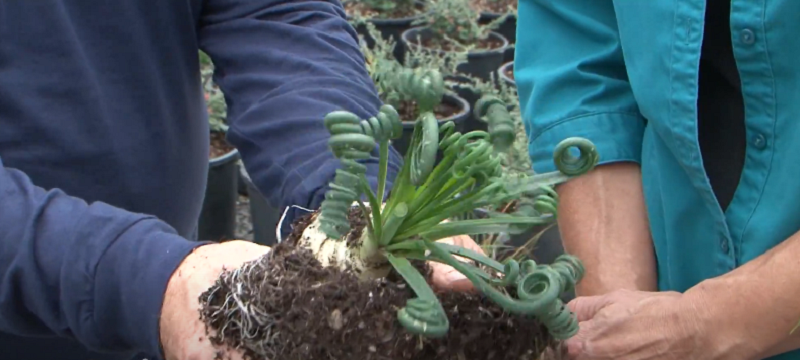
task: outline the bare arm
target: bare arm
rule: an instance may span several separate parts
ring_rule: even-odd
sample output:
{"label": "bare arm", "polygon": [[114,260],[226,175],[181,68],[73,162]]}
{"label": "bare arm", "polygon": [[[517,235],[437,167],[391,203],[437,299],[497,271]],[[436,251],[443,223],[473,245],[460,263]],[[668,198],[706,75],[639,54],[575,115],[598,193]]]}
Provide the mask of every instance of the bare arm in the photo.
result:
{"label": "bare arm", "polygon": [[557,1],[520,0],[518,7],[519,27],[514,68],[522,113],[530,143],[530,153],[535,173],[555,171],[552,150],[558,143],[569,137],[581,137],[591,140],[597,148],[600,157],[597,169],[558,188],[560,198],[559,225],[567,250],[580,258],[587,267],[586,276],[577,289],[578,295],[596,295],[620,288],[646,290],[656,290],[655,260],[646,217],[639,167],[646,122],[640,112],[628,78],[613,3],[608,1],[562,0]]}
{"label": "bare arm", "polygon": [[579,295],[598,295],[618,289],[657,291],[657,277],[656,264],[643,195],[640,169],[638,164],[631,162],[621,162],[600,166],[588,174],[561,185],[557,189],[560,198],[559,226],[566,251],[579,257],[586,265],[586,275],[575,291]]}
{"label": "bare arm", "polygon": [[685,295],[697,309],[700,316],[706,318],[698,320],[719,334],[715,338],[721,342],[716,345],[726,349],[728,354],[738,354],[741,358],[754,360],[766,358],[800,348],[800,331],[790,334],[795,325],[800,321],[800,253],[800,233],[797,233],[768,252],[725,275],[704,281],[687,291]]}

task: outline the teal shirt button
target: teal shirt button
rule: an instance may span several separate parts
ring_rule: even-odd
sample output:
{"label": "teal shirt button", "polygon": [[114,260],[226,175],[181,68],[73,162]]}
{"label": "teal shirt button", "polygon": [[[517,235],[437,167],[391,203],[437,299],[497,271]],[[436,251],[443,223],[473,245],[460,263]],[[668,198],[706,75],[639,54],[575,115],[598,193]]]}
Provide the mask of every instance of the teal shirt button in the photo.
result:
{"label": "teal shirt button", "polygon": [[755,35],[753,31],[749,29],[743,29],[741,33],[741,42],[747,45],[752,45],[755,41]]}
{"label": "teal shirt button", "polygon": [[754,147],[759,150],[763,150],[766,146],[766,138],[761,134],[757,134],[752,137],[752,138],[751,142]]}

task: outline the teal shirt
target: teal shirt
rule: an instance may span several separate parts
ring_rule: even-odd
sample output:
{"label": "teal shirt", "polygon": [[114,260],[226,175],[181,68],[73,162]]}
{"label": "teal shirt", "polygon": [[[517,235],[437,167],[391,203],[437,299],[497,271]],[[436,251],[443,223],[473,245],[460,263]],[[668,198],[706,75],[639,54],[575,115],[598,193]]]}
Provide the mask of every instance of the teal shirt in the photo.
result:
{"label": "teal shirt", "polygon": [[[705,173],[697,137],[698,72],[704,28],[705,0],[551,0],[519,0],[515,74],[535,172],[553,171],[552,151],[558,142],[573,135],[588,138],[597,145],[601,164],[626,161],[641,163],[644,192],[658,267],[658,285],[661,290],[684,291],[705,279],[720,276],[757,257],[800,230],[800,62],[800,22],[800,0],[753,1],[743,0],[732,1],[730,23],[733,48],[742,83],[747,137],[746,159],[738,188],[730,205],[722,212]],[[800,359],[800,352],[792,352],[775,359]]]}

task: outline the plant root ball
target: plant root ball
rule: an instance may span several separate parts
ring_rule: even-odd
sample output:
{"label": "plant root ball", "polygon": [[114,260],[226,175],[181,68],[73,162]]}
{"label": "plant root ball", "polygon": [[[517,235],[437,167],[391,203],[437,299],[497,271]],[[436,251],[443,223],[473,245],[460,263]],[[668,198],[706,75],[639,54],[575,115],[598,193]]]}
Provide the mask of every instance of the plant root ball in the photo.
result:
{"label": "plant root ball", "polygon": [[[212,343],[243,351],[250,360],[317,360],[344,359],[386,360],[401,359],[472,360],[491,359],[536,360],[547,347],[556,344],[547,331],[536,319],[510,315],[480,294],[447,292],[438,294],[450,321],[450,330],[444,338],[428,339],[407,333],[397,320],[397,311],[415,294],[394,271],[384,278],[363,281],[356,272],[335,267],[323,267],[308,248],[297,246],[306,227],[313,221],[311,215],[296,221],[292,236],[262,258],[222,274],[217,283],[201,296],[201,318],[206,323]],[[414,264],[429,278],[429,270],[423,262]]]}

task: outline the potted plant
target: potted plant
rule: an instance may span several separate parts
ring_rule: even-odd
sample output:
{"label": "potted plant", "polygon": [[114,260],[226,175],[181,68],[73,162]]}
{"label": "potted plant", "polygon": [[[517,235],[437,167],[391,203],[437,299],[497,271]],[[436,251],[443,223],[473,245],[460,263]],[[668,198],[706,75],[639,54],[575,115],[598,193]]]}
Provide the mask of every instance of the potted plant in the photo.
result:
{"label": "potted plant", "polygon": [[[510,107],[518,106],[518,99],[515,91],[509,93],[507,84],[496,81],[496,73],[492,73],[489,80],[484,80],[474,76],[456,73],[449,76],[445,82],[448,88],[452,89],[460,96],[468,100],[472,105],[473,110],[478,100],[485,96],[496,96],[501,98],[508,103]],[[467,119],[464,127],[465,131],[487,130],[487,123],[481,119],[473,111]]]}
{"label": "potted plant", "polygon": [[474,130],[486,130],[485,124],[476,124],[473,115],[473,111],[477,102],[482,95],[481,88],[475,84],[483,83],[483,80],[479,79],[474,76],[462,73],[458,70],[463,69],[463,64],[467,63],[467,52],[450,52],[440,53],[429,51],[421,47],[413,47],[407,52],[406,59],[406,64],[425,64],[426,67],[436,69],[442,74],[447,91],[453,93],[466,101],[469,106],[469,110],[462,126],[458,126],[460,131],[468,132]]}
{"label": "potted plant", "polygon": [[209,168],[205,195],[198,227],[198,239],[220,241],[233,239],[235,234],[236,218],[236,201],[238,197],[238,185],[239,179],[238,168],[239,152],[225,140],[228,127],[226,123],[226,104],[224,95],[218,87],[212,82],[213,66],[207,55],[201,52],[200,56],[201,68],[201,77],[207,105],[210,131]]}
{"label": "potted plant", "polygon": [[504,18],[497,19],[486,25],[478,24],[479,13],[469,5],[469,0],[438,0],[428,5],[428,11],[418,20],[414,24],[419,26],[408,29],[402,34],[402,40],[408,49],[419,47],[436,53],[467,52],[467,61],[459,66],[459,72],[488,80],[493,72],[502,64],[504,51],[509,44],[506,38],[493,30]]}
{"label": "potted plant", "polygon": [[[397,110],[401,117],[404,130],[402,136],[392,141],[392,145],[401,155],[405,155],[409,146],[415,125],[415,120],[423,113],[431,111],[441,124],[452,121],[459,129],[470,113],[470,105],[456,94],[447,92],[442,74],[439,70],[441,64],[432,62],[441,58],[426,57],[424,53],[413,51],[406,54],[407,61],[402,65],[392,54],[392,50],[395,46],[395,42],[390,39],[375,40],[374,47],[369,47],[363,40],[361,48],[365,56],[367,69],[375,84],[379,96],[385,103],[390,104]],[[375,28],[368,25],[370,33],[375,33]]]}
{"label": "potted plant", "polygon": [[[375,46],[375,35],[380,34],[381,38],[399,41],[403,32],[411,27],[412,23],[420,18],[425,9],[425,2],[417,0],[344,0],[343,5],[350,21],[355,27],[357,31],[364,39],[369,47]],[[393,52],[395,58],[402,62],[404,58],[404,47],[396,47]],[[367,30],[367,23],[377,27],[378,32],[374,34]]]}
{"label": "potted plant", "polygon": [[[385,205],[378,202],[384,198],[390,141],[402,136],[403,125],[398,112],[390,105],[384,105],[376,116],[365,120],[342,110],[328,114],[323,122],[332,134],[328,145],[342,164],[319,211],[295,220],[291,236],[275,246],[268,255],[222,274],[216,283],[201,296],[201,317],[208,327],[212,342],[241,350],[251,359],[328,359],[332,358],[433,359],[538,358],[546,347],[574,335],[578,329],[577,319],[558,297],[584,276],[580,260],[565,254],[550,265],[510,259],[504,263],[465,248],[435,241],[460,234],[482,234],[512,231],[516,228],[554,222],[556,199],[550,195],[553,186],[593,169],[598,160],[595,147],[587,139],[566,138],[554,151],[557,172],[521,179],[508,179],[500,170],[497,152],[510,146],[507,126],[493,126],[489,133],[481,131],[461,134],[450,121],[441,126],[429,109],[416,122],[411,146]],[[438,293],[432,289],[426,261],[442,262],[464,274],[475,286],[478,292]],[[524,193],[538,193],[532,212],[517,214],[493,214],[484,220],[445,221],[452,217],[488,205],[503,203]],[[358,161],[368,156],[377,144],[380,152],[377,190],[372,192],[365,177],[366,167]],[[489,120],[508,114],[507,105],[497,98],[486,97],[480,102],[478,112]],[[437,165],[433,165],[437,150],[445,152],[445,158]],[[570,154],[573,147],[580,151],[578,158]]]}
{"label": "potted plant", "polygon": [[510,61],[502,65],[498,70],[498,76],[504,84],[505,83],[507,86],[516,87],[513,70],[514,62]]}
{"label": "potted plant", "polygon": [[509,41],[509,45],[504,54],[504,62],[514,61],[514,46],[516,38],[517,16],[517,0],[471,0],[471,6],[480,12],[479,24],[488,24],[500,18],[505,18],[497,27],[497,31]]}

